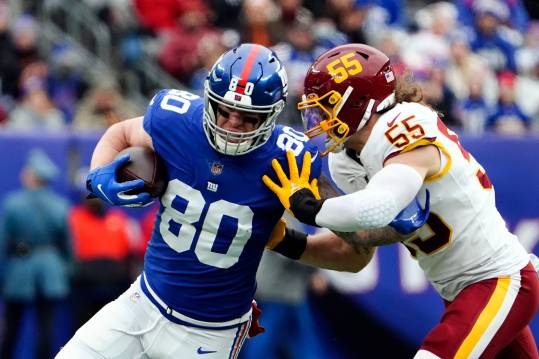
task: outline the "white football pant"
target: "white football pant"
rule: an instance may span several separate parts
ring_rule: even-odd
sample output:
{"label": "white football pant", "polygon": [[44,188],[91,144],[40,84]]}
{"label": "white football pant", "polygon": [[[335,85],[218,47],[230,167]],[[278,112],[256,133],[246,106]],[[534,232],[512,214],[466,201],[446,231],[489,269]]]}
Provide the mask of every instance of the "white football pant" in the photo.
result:
{"label": "white football pant", "polygon": [[192,358],[215,359],[235,359],[239,352],[248,332],[250,320],[234,328],[222,330],[203,329],[176,324],[165,318],[141,290],[140,279],[137,279],[128,290],[115,300],[107,304],[76,332],[74,336],[61,350],[57,355],[55,359],[91,359],[95,358],[120,359],[135,359],[150,358],[154,359],[177,358],[188,359]]}

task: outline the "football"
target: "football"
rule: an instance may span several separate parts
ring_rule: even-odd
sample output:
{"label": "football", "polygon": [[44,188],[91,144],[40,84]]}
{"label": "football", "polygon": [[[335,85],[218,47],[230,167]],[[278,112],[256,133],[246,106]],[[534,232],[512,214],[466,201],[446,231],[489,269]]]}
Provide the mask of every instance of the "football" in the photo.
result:
{"label": "football", "polygon": [[143,147],[129,147],[119,153],[118,157],[125,154],[130,154],[130,160],[119,168],[117,172],[117,178],[118,182],[122,182],[139,179],[142,179],[145,183],[144,188],[126,192],[128,194],[134,194],[142,192],[148,192],[153,197],[158,197],[164,193],[168,182],[165,163],[153,150]]}

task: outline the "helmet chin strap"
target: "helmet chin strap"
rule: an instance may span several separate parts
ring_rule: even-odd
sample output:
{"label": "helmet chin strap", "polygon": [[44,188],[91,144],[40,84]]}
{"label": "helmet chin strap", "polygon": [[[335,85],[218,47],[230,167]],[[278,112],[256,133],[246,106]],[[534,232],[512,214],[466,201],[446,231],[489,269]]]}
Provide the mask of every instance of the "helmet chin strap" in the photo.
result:
{"label": "helmet chin strap", "polygon": [[[394,105],[396,101],[395,91],[388,96],[380,102],[376,108],[375,112],[378,113]],[[375,101],[374,99],[370,99],[366,109],[356,131],[356,132],[362,129],[366,124],[372,115],[372,111]]]}
{"label": "helmet chin strap", "polygon": [[375,101],[374,99],[370,99],[366,109],[360,122],[357,128],[356,132],[357,132],[362,129],[370,118],[372,113],[372,109],[374,105]]}

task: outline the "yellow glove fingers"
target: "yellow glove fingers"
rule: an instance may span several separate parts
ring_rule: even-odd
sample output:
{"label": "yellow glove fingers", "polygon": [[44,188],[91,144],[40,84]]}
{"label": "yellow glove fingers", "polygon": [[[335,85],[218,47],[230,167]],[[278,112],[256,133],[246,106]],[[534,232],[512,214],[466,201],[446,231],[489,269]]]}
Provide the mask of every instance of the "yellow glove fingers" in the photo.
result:
{"label": "yellow glove fingers", "polygon": [[279,162],[275,159],[273,159],[272,162],[272,167],[274,170],[283,188],[288,186],[289,188],[290,182],[290,181],[284,172]]}
{"label": "yellow glove fingers", "polygon": [[297,164],[294,153],[293,151],[287,151],[286,155],[289,166],[290,182],[295,183],[297,184],[299,177]]}
{"label": "yellow glove fingers", "polygon": [[316,199],[321,199],[321,197],[319,193],[319,190],[317,184],[317,180],[316,178],[312,180],[310,185],[312,193],[313,193]]}
{"label": "yellow glove fingers", "polygon": [[263,181],[266,186],[272,191],[278,195],[281,191],[281,187],[279,186],[274,182],[266,175],[265,174],[262,178]]}
{"label": "yellow glove fingers", "polygon": [[290,209],[289,195],[286,195],[289,193],[289,189],[288,191],[282,187],[281,187],[274,182],[266,175],[265,174],[262,178],[262,179],[264,183],[270,190],[276,194],[285,209]]}
{"label": "yellow glove fingers", "polygon": [[309,151],[306,151],[304,155],[303,160],[301,174],[300,179],[306,183],[308,183],[310,175],[311,163],[311,155]]}

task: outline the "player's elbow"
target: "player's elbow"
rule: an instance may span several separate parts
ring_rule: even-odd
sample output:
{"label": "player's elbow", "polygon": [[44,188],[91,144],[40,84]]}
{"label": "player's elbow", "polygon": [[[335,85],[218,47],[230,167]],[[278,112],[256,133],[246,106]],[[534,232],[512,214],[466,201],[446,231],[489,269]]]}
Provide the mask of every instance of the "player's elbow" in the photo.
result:
{"label": "player's elbow", "polygon": [[352,246],[345,243],[345,245],[343,248],[342,260],[340,266],[339,271],[355,273],[359,272],[369,264],[373,257],[375,252],[375,247],[370,247]]}
{"label": "player's elbow", "polygon": [[363,248],[363,249],[365,253],[360,256],[360,258],[357,258],[353,265],[349,271],[350,272],[356,273],[361,271],[362,270],[369,264],[373,257],[375,252],[375,248]]}

